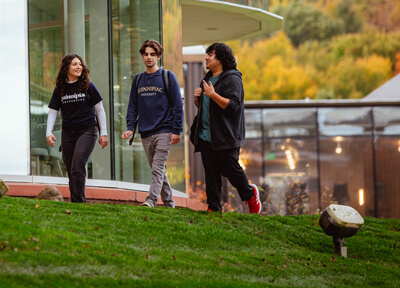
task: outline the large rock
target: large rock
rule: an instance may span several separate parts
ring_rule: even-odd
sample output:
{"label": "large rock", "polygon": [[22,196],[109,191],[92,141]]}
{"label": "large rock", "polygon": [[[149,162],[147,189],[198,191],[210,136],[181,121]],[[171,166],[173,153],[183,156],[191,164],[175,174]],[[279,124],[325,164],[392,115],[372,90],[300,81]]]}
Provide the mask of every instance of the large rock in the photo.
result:
{"label": "large rock", "polygon": [[0,178],[0,197],[1,199],[4,195],[5,197],[5,195],[9,189],[8,187],[1,177]]}
{"label": "large rock", "polygon": [[47,186],[38,194],[36,198],[38,199],[56,201],[64,201],[64,199],[63,197],[57,188],[53,186]]}

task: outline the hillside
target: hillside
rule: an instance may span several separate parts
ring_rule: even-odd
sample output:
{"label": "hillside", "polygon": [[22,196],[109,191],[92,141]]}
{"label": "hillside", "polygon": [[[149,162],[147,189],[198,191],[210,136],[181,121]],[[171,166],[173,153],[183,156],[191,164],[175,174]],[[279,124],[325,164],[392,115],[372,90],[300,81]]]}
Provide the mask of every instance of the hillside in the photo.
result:
{"label": "hillside", "polygon": [[246,287],[397,287],[400,276],[400,220],[365,218],[365,224],[356,236],[345,240],[348,251],[348,259],[334,254],[332,239],[324,234],[318,223],[319,215],[293,216],[263,216],[250,214],[199,212],[186,209],[149,208],[125,205],[91,204],[86,205],[19,198],[5,197],[0,200],[0,287]]}

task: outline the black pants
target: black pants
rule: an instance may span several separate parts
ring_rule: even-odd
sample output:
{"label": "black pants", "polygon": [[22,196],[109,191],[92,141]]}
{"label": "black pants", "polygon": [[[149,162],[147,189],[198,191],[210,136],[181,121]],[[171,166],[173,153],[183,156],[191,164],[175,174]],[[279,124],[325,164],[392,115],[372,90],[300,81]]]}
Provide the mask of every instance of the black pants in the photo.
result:
{"label": "black pants", "polygon": [[86,203],[85,192],[86,171],[85,167],[95,146],[97,138],[97,129],[95,125],[87,129],[76,131],[62,131],[61,140],[62,154],[64,163],[66,166],[69,179],[69,187],[71,198],[71,202]]}
{"label": "black pants", "polygon": [[199,138],[200,151],[205,172],[206,190],[208,208],[214,211],[221,211],[222,209],[220,201],[222,183],[221,176],[227,177],[230,182],[237,190],[242,201],[248,200],[254,196],[254,192],[253,187],[250,186],[247,177],[239,163],[238,164],[240,148],[229,149],[225,150],[215,151],[212,147],[210,143]]}

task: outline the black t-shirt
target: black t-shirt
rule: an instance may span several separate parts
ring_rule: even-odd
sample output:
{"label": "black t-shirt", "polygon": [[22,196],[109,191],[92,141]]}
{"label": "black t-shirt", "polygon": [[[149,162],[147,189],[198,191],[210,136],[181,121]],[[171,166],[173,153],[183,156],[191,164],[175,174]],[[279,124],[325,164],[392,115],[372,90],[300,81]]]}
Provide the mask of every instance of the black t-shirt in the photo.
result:
{"label": "black t-shirt", "polygon": [[80,130],[85,129],[91,126],[96,125],[95,114],[93,106],[102,101],[102,98],[94,84],[90,82],[87,93],[80,93],[78,87],[78,81],[66,84],[62,97],[54,90],[52,97],[48,106],[50,108],[59,111],[61,107],[62,117],[62,129],[69,130]]}

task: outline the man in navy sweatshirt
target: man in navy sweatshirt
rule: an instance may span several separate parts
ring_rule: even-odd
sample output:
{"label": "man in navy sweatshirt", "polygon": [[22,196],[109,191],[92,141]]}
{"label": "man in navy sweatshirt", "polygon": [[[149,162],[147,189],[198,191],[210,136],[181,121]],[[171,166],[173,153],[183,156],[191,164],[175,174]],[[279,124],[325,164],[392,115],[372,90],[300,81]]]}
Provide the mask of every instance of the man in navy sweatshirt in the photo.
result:
{"label": "man in navy sweatshirt", "polygon": [[183,126],[183,103],[178,82],[176,77],[173,72],[163,70],[158,67],[158,61],[161,57],[163,52],[163,48],[160,43],[154,40],[146,40],[139,50],[146,66],[146,71],[135,76],[131,88],[129,104],[127,112],[127,130],[121,136],[122,139],[130,139],[134,134],[137,124],[141,135],[143,145],[152,173],[152,179],[149,194],[142,206],[155,207],[160,194],[165,207],[169,207],[174,208],[175,204],[172,195],[172,191],[166,173],[166,162],[168,158],[171,146],[180,143]]}
{"label": "man in navy sweatshirt", "polygon": [[209,211],[222,211],[220,200],[222,183],[221,176],[227,177],[231,184],[237,189],[242,201],[246,201],[250,213],[260,213],[262,208],[260,201],[258,186],[249,183],[247,177],[239,163],[240,146],[244,143],[245,135],[244,102],[244,93],[241,73],[237,68],[236,60],[230,47],[223,43],[214,43],[206,49],[206,67],[209,71],[204,78],[194,93],[194,100],[199,110],[191,129],[191,140],[195,147],[196,152],[200,151],[205,173],[207,202]]}

